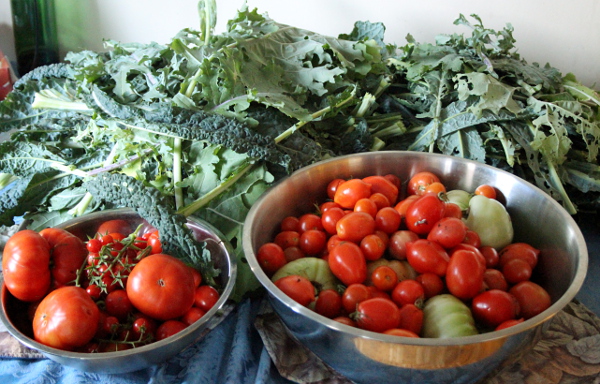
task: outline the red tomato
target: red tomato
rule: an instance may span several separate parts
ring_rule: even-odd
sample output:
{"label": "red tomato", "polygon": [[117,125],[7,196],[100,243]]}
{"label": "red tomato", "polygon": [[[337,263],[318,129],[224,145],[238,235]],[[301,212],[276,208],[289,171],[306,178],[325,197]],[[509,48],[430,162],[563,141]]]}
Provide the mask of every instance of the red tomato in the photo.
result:
{"label": "red tomato", "polygon": [[339,219],[336,225],[337,234],[340,239],[353,242],[358,243],[366,236],[375,232],[376,227],[375,218],[364,212],[351,212]]}
{"label": "red tomato", "polygon": [[400,189],[401,185],[401,180],[397,175],[391,174],[387,174],[382,177],[384,177],[399,189]]}
{"label": "red tomato", "polygon": [[390,237],[388,247],[389,254],[394,258],[400,260],[405,260],[407,256],[407,243],[415,241],[419,239],[419,236],[415,233],[411,231],[407,230],[400,230],[393,233]]}
{"label": "red tomato", "polygon": [[194,295],[195,291],[194,278],[188,266],[175,257],[163,254],[154,254],[141,259],[132,270],[128,278],[126,289],[131,303],[142,313],[159,320],[165,320],[177,318],[185,314],[194,303]]}
{"label": "red tomato", "polygon": [[315,214],[311,213],[307,213],[299,217],[299,228],[298,232],[301,233],[305,231],[314,229],[318,230],[322,230],[324,229],[322,224],[321,217]]}
{"label": "red tomato", "polygon": [[521,316],[528,319],[542,312],[551,306],[551,298],[547,291],[542,287],[531,281],[524,281],[517,284],[510,288],[508,292],[515,296],[519,304],[521,311]]}
{"label": "red tomato", "polygon": [[360,179],[355,178],[346,181],[338,185],[333,200],[342,207],[348,209],[353,209],[353,208],[357,201],[363,198],[368,198],[372,195],[371,185]]}
{"label": "red tomato", "polygon": [[409,196],[397,203],[394,207],[394,208],[400,215],[403,220],[405,220],[407,210],[414,201],[418,200],[421,196],[422,195],[409,195]]}
{"label": "red tomato", "polygon": [[496,289],[504,291],[508,291],[508,284],[504,276],[501,271],[496,269],[488,268],[484,273],[484,282],[486,289]]}
{"label": "red tomato", "polygon": [[368,200],[372,200],[375,204],[378,210],[383,208],[392,206],[387,197],[381,193],[372,193]]}
{"label": "red tomato", "polygon": [[384,207],[377,212],[375,218],[376,225],[376,229],[381,231],[389,235],[395,232],[399,229],[401,221],[401,217],[399,213],[395,209],[391,207]]}
{"label": "red tomato", "polygon": [[293,216],[288,216],[284,218],[280,224],[280,230],[283,231],[294,231],[298,232],[300,231],[300,227],[299,220],[297,217]]}
{"label": "red tomato", "polygon": [[329,199],[333,200],[336,192],[339,185],[345,182],[345,180],[340,178],[336,178],[329,182],[327,188],[327,194],[329,198]]}
{"label": "red tomato", "polygon": [[363,301],[358,304],[354,315],[357,326],[363,329],[375,332],[383,332],[389,329],[397,328],[400,321],[400,310],[394,302],[383,298],[372,298]]}
{"label": "red tomato", "polygon": [[398,278],[396,272],[390,267],[385,265],[381,265],[376,267],[371,274],[371,281],[376,288],[381,291],[385,292],[390,291],[396,287],[398,283]]}
{"label": "red tomato", "polygon": [[162,244],[159,236],[159,232],[157,231],[152,233],[148,236],[147,240],[148,244],[151,248],[150,254],[158,254],[162,253]]}
{"label": "red tomato", "polygon": [[445,285],[441,278],[437,275],[432,273],[424,273],[418,275],[415,280],[419,282],[423,287],[425,294],[425,299],[428,299],[432,297],[442,293],[444,291]]}
{"label": "red tomato", "polygon": [[50,259],[50,247],[46,240],[36,232],[32,230],[22,230],[11,236],[7,242],[3,251],[2,263],[3,275],[6,286],[13,296],[20,300],[30,302],[36,301],[42,299],[49,289],[51,284]]}
{"label": "red tomato", "polygon": [[133,311],[133,307],[124,289],[118,289],[107,294],[105,300],[106,312],[110,315],[117,317],[121,321],[125,320],[129,314]]}
{"label": "red tomato", "polygon": [[299,247],[306,255],[313,256],[319,255],[322,251],[326,248],[327,236],[323,230],[318,230],[314,229],[305,231],[300,235],[299,243]]}
{"label": "red tomato", "polygon": [[444,217],[445,211],[445,203],[435,194],[426,194],[414,201],[407,209],[405,218],[407,228],[420,235],[424,235],[430,232],[430,231],[438,221]]}
{"label": "red tomato", "polygon": [[146,337],[150,340],[153,340],[157,327],[156,321],[142,314],[138,314],[132,324],[132,333],[134,337],[139,340]]}
{"label": "red tomato", "polygon": [[502,268],[502,272],[507,282],[511,284],[515,284],[519,282],[529,280],[532,274],[532,269],[530,265],[525,260],[521,259],[513,259],[507,261]]}
{"label": "red tomato", "polygon": [[484,185],[480,185],[475,189],[474,194],[477,195],[481,195],[487,197],[491,199],[496,199],[497,193],[496,189],[492,186],[491,185],[483,184]]}
{"label": "red tomato", "polygon": [[445,213],[444,217],[453,217],[458,219],[462,219],[463,217],[463,213],[461,209],[457,204],[450,202],[446,202]]}
{"label": "red tomato", "polygon": [[422,307],[425,299],[425,292],[423,286],[417,281],[413,279],[408,279],[398,282],[394,288],[391,294],[392,300],[400,307],[401,307],[407,304],[412,304],[418,307]]}
{"label": "red tomato", "polygon": [[96,333],[100,318],[100,313],[96,304],[81,287],[65,286],[49,293],[40,303],[36,310],[33,322],[33,330],[35,340],[45,345],[64,350],[72,350],[88,343]]}
{"label": "red tomato", "polygon": [[127,235],[133,232],[133,227],[132,229],[130,223],[125,220],[119,219],[109,220],[104,222],[97,228],[96,233],[101,234],[99,235],[104,235],[112,233],[118,233]]}
{"label": "red tomato", "polygon": [[424,319],[424,315],[423,310],[419,307],[413,304],[405,304],[400,309],[400,321],[397,328],[409,330],[415,334],[420,334],[423,324]]}
{"label": "red tomato", "polygon": [[513,295],[501,290],[493,289],[479,294],[473,298],[471,307],[474,318],[479,322],[490,328],[495,328],[503,322],[514,319],[519,315],[520,309],[518,301]]}
{"label": "red tomato", "polygon": [[289,262],[306,256],[299,247],[289,247],[284,250],[285,257],[287,262]]}
{"label": "red tomato", "polygon": [[353,327],[357,327],[357,326],[356,322],[349,317],[347,316],[339,316],[333,319],[333,320],[345,325],[347,325]]}
{"label": "red tomato", "polygon": [[320,292],[316,300],[315,305],[315,311],[325,317],[332,318],[339,316],[342,308],[342,297],[336,290],[332,289],[325,289]]}
{"label": "red tomato", "polygon": [[74,282],[77,276],[78,271],[88,256],[88,252],[85,243],[78,237],[63,229],[55,228],[46,228],[38,233],[47,241],[51,248],[51,260],[52,258],[51,272],[54,286],[59,287]]}
{"label": "red tomato", "polygon": [[435,242],[424,239],[419,239],[417,240],[406,244],[407,248],[407,260],[409,263],[417,273],[423,273],[430,272],[440,276],[445,276],[448,265],[449,257],[445,249]]}
{"label": "red tomato", "polygon": [[435,224],[427,236],[427,240],[435,241],[445,248],[448,249],[452,248],[463,242],[468,229],[465,223],[459,219],[451,217],[443,217]]}
{"label": "red tomato", "polygon": [[498,265],[499,259],[499,255],[498,251],[494,248],[490,246],[480,246],[479,249],[485,260],[487,269],[488,268],[494,268]]}
{"label": "red tomato", "polygon": [[352,313],[356,311],[356,308],[359,303],[372,297],[371,292],[367,286],[361,283],[357,283],[353,284],[350,284],[344,291],[342,295],[342,305],[347,313]]}
{"label": "red tomato", "polygon": [[181,321],[188,326],[194,323],[200,319],[204,316],[206,312],[203,310],[197,307],[191,307],[188,311],[187,313],[182,316]]}
{"label": "red tomato", "polygon": [[346,215],[346,214],[342,209],[338,207],[333,207],[322,213],[321,220],[323,229],[330,235],[336,234],[336,227],[337,223],[340,219]]}
{"label": "red tomato", "polygon": [[330,251],[328,261],[331,271],[340,281],[347,286],[351,284],[364,282],[367,276],[367,271],[366,260],[361,249],[357,244],[350,242],[341,242]]}
{"label": "red tomato", "polygon": [[464,243],[461,243],[455,247],[450,250],[449,249],[450,256],[455,252],[459,250],[466,250],[474,252],[477,257],[478,261],[479,260],[482,271],[484,272],[486,268],[486,261],[483,255],[478,248],[472,245]]}
{"label": "red tomato", "polygon": [[273,242],[280,246],[284,250],[289,247],[294,246],[298,246],[299,242],[300,234],[296,231],[280,231],[275,237]]}
{"label": "red tomato", "polygon": [[374,233],[366,236],[361,240],[360,245],[361,250],[362,250],[366,260],[372,261],[380,259],[384,254],[386,250],[386,245],[384,241],[379,235]]}
{"label": "red tomato", "polygon": [[503,267],[505,263],[512,259],[517,258],[525,260],[531,267],[532,271],[536,267],[540,250],[535,248],[528,244],[521,242],[517,242],[508,245],[499,251],[499,266]]}
{"label": "red tomato", "polygon": [[341,208],[338,204],[332,201],[326,201],[319,206],[319,211],[321,214],[332,208]]}
{"label": "red tomato", "polygon": [[209,285],[201,285],[195,289],[194,296],[194,306],[199,308],[206,312],[207,312],[216,304],[220,297],[219,292],[213,287]]}
{"label": "red tomato", "polygon": [[436,182],[440,182],[439,177],[433,173],[428,171],[424,171],[414,174],[409,180],[407,186],[407,193],[410,195],[421,195],[425,193],[425,189],[431,184]]}
{"label": "red tomato", "polygon": [[464,240],[463,238],[463,243],[466,244],[471,245],[477,248],[481,247],[481,240],[479,236],[476,232],[471,230],[467,230],[466,233]]}
{"label": "red tomato", "polygon": [[256,257],[258,262],[265,273],[270,276],[286,264],[287,262],[284,251],[278,244],[270,242],[264,244],[258,249]]}
{"label": "red tomato", "polygon": [[297,275],[288,275],[275,281],[275,285],[288,296],[295,301],[304,306],[307,306],[315,300],[315,289],[311,282],[305,277]]}
{"label": "red tomato", "polygon": [[167,320],[160,325],[157,330],[155,336],[157,341],[159,341],[167,338],[178,333],[188,327],[186,324],[178,320]]}
{"label": "red tomato", "polygon": [[394,205],[397,201],[399,192],[398,187],[387,178],[383,176],[373,175],[374,176],[369,176],[362,179],[366,183],[371,185],[371,193],[380,193],[384,195],[389,200],[390,205]]}
{"label": "red tomato", "polygon": [[508,328],[515,325],[522,323],[524,320],[524,318],[519,318],[521,319],[514,319],[508,320],[502,323],[495,328],[495,331],[497,331]]}
{"label": "red tomato", "polygon": [[358,200],[355,205],[353,211],[358,212],[363,212],[367,213],[373,217],[374,219],[379,209],[377,204],[376,201],[370,198],[364,198],[359,200]]}
{"label": "red tomato", "polygon": [[484,271],[481,266],[481,262],[474,252],[466,250],[458,250],[453,253],[448,264],[446,276],[446,284],[449,292],[458,298],[464,300],[470,299],[476,296],[483,289],[483,279]]}

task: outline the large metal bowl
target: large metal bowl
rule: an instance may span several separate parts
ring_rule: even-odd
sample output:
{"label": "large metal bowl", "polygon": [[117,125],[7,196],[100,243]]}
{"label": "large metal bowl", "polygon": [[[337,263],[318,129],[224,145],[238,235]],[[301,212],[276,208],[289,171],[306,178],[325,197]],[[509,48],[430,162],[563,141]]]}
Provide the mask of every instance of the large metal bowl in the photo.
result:
{"label": "large metal bowl", "polygon": [[[89,372],[108,373],[120,373],[131,372],[161,363],[200,340],[221,322],[234,307],[229,300],[236,279],[237,267],[232,247],[218,230],[204,221],[190,217],[187,224],[199,241],[205,241],[213,262],[220,271],[218,279],[223,289],[218,302],[200,319],[182,331],[168,338],[143,346],[123,351],[100,353],[82,353],[65,351],[46,346],[35,341],[32,337],[31,326],[27,318],[27,304],[19,301],[7,290],[3,282],[0,294],[2,309],[0,316],[9,333],[26,346],[59,363]],[[141,224],[146,224],[142,228],[141,233],[153,228],[131,209],[117,209],[89,214],[66,222],[58,226],[78,235],[85,240],[93,235],[101,222],[113,219],[124,219],[130,222],[134,228]]]}
{"label": "large metal bowl", "polygon": [[[326,363],[345,376],[358,383],[472,383],[482,379],[510,356],[523,353],[537,341],[553,316],[573,299],[584,281],[588,262],[587,248],[582,234],[571,216],[554,200],[535,186],[507,172],[476,162],[448,156],[416,152],[385,151],[344,156],[325,161],[303,168],[275,185],[254,204],[247,217],[244,228],[243,243],[245,254],[251,268],[267,291],[271,305],[294,337]],[[552,297],[553,303],[546,311],[520,324],[504,330],[466,337],[443,339],[426,338],[414,339],[384,335],[347,326],[319,315],[289,298],[273,284],[257,263],[256,252],[261,245],[272,240],[282,219],[289,215],[297,215],[314,210],[314,203],[326,199],[326,183],[335,178],[364,177],[369,175],[393,173],[405,181],[414,173],[425,170],[432,171],[441,177],[449,189],[461,189],[472,191],[480,184],[492,184],[501,190],[514,224],[515,241],[526,241],[542,250],[534,279],[546,288]]]}

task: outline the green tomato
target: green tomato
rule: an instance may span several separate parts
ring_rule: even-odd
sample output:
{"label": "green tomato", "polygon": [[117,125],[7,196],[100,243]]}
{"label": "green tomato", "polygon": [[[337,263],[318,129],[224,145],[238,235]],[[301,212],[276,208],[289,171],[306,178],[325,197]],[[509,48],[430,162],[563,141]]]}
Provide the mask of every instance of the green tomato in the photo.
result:
{"label": "green tomato", "polygon": [[274,274],[271,279],[274,282],[283,277],[290,275],[298,275],[306,278],[312,282],[315,287],[319,292],[326,289],[335,289],[340,284],[339,281],[331,271],[328,262],[320,258],[312,257],[303,257],[287,263]]}
{"label": "green tomato", "polygon": [[460,207],[460,209],[464,211],[468,209],[470,200],[473,195],[465,190],[451,190],[446,193],[446,196],[449,202],[456,204]]}
{"label": "green tomato", "polygon": [[423,337],[434,338],[446,338],[467,336],[479,334],[478,333],[470,308],[464,302],[450,294],[441,294],[432,297],[426,301],[423,310],[423,324],[422,333]]}
{"label": "green tomato", "polygon": [[511,218],[503,204],[496,200],[480,195],[474,195],[469,202],[469,212],[465,222],[468,228],[476,232],[480,236],[482,246],[490,246],[498,250],[504,247],[512,242],[514,234]]}

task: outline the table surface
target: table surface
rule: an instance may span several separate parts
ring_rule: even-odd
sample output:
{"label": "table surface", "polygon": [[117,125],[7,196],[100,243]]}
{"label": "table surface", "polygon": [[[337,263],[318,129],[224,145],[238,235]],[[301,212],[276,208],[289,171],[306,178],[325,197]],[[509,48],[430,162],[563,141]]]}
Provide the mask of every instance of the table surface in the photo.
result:
{"label": "table surface", "polygon": [[[242,301],[228,317],[202,340],[164,363],[150,368],[131,373],[116,375],[86,373],[55,363],[48,359],[25,355],[20,345],[0,328],[0,383],[86,383],[91,382],[116,384],[155,383],[302,383],[341,384],[349,382],[324,365],[313,355],[301,346],[286,338],[285,328],[270,311],[265,299],[255,298]],[[589,383],[600,380],[600,301],[596,294],[600,288],[600,281],[597,277],[600,272],[600,234],[598,218],[593,214],[576,218],[587,242],[590,263],[587,277],[582,288],[575,301],[553,318],[551,325],[533,351],[505,364],[485,380],[485,384],[515,383],[529,381],[537,383]]]}

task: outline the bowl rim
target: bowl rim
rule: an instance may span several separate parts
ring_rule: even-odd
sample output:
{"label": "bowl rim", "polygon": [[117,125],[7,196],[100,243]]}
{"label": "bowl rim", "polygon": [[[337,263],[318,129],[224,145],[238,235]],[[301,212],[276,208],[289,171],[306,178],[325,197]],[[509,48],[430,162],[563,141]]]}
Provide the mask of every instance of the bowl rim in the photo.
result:
{"label": "bowl rim", "polygon": [[[586,276],[588,265],[588,254],[586,242],[579,227],[571,215],[554,199],[538,187],[527,181],[507,171],[473,160],[441,154],[410,151],[394,151],[386,151],[366,152],[339,156],[317,162],[302,168],[281,179],[260,196],[250,209],[246,218],[243,231],[243,245],[245,256],[252,271],[259,281],[266,289],[271,300],[277,299],[293,311],[306,317],[311,321],[319,323],[336,332],[340,332],[356,338],[363,338],[387,343],[420,346],[456,346],[490,342],[512,336],[538,327],[554,316],[570,302],[581,288]],[[576,271],[570,286],[551,306],[541,313],[518,324],[498,331],[487,332],[469,336],[445,338],[414,338],[384,334],[365,330],[338,322],[318,314],[310,309],[299,304],[279,290],[258,264],[255,253],[252,247],[251,228],[250,224],[254,217],[271,193],[275,193],[283,182],[298,175],[309,172],[317,167],[337,162],[342,162],[353,157],[376,157],[387,154],[403,156],[450,158],[454,161],[486,168],[513,178],[542,195],[560,212],[562,218],[568,222],[575,232],[576,241],[581,251],[579,255]]]}
{"label": "bowl rim", "polygon": [[[235,305],[229,301],[233,291],[237,275],[237,262],[234,249],[222,232],[211,224],[193,215],[189,215],[188,220],[205,228],[219,238],[219,243],[225,250],[227,254],[227,261],[229,268],[229,279],[215,305],[200,319],[181,331],[167,338],[127,350],[97,353],[78,352],[62,350],[42,344],[24,334],[13,325],[8,316],[3,302],[4,292],[9,293],[4,283],[4,277],[0,273],[0,300],[1,304],[0,319],[10,334],[24,345],[41,353],[71,359],[91,362],[135,355],[156,349],[187,337],[205,325],[212,326],[187,344],[182,350],[201,339],[233,311]],[[131,214],[141,216],[131,208],[117,208],[94,212],[62,222],[54,227],[62,228],[67,227],[89,219],[94,219],[107,215],[105,214],[124,215]],[[21,223],[19,230],[26,226],[26,223]]]}

